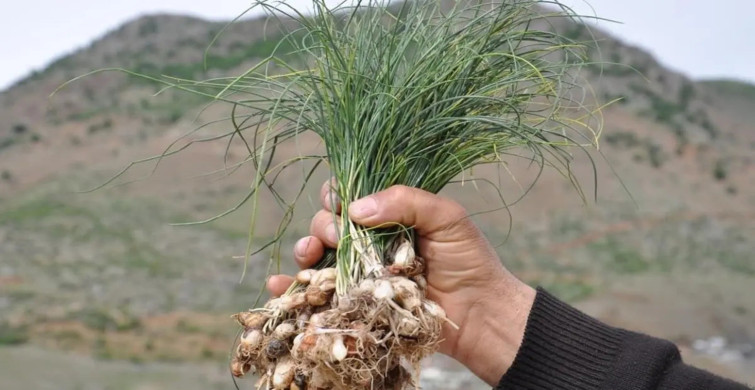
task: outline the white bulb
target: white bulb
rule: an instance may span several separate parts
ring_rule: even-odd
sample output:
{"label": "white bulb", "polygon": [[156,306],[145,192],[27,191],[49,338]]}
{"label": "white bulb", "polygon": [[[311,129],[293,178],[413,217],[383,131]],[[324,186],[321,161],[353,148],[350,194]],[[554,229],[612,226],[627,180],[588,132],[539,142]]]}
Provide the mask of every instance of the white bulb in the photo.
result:
{"label": "white bulb", "polygon": [[273,385],[274,389],[279,390],[288,389],[289,385],[292,383],[294,375],[294,365],[292,361],[288,358],[284,358],[278,362],[275,368],[273,376]]}
{"label": "white bulb", "polygon": [[292,348],[291,349],[291,353],[294,358],[298,358],[299,356],[299,351],[301,344],[303,338],[305,334],[303,333],[299,333],[294,339]]}
{"label": "white bulb", "polygon": [[249,331],[244,332],[241,338],[241,343],[255,347],[262,343],[262,333],[258,330],[254,329]]}
{"label": "white bulb", "polygon": [[296,332],[294,324],[286,322],[277,326],[273,332],[273,337],[280,340],[284,340],[294,335]]}
{"label": "white bulb", "polygon": [[337,275],[337,270],[334,268],[325,268],[316,272],[311,278],[310,284],[318,286],[327,281],[331,281],[335,282]]}
{"label": "white bulb", "polygon": [[310,269],[306,269],[301,271],[296,275],[296,280],[300,283],[306,284],[310,282],[312,278],[316,271],[317,270]]}
{"label": "white bulb", "polygon": [[391,284],[388,280],[378,280],[375,284],[375,288],[373,291],[373,296],[377,299],[383,299],[387,300],[389,299],[393,299],[395,295],[394,290]]}
{"label": "white bulb", "polygon": [[348,351],[343,341],[343,337],[340,335],[335,335],[332,350],[332,355],[335,361],[341,361],[346,358]]}
{"label": "white bulb", "polygon": [[411,242],[405,239],[399,246],[396,251],[394,255],[394,265],[395,265],[401,268],[407,268],[413,263],[415,258],[415,254],[413,246]]}

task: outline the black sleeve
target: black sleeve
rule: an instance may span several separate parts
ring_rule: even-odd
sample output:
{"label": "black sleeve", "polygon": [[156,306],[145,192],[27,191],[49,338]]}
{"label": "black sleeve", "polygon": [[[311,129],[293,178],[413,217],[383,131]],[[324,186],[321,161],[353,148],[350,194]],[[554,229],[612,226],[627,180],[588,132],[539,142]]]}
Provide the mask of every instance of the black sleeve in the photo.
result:
{"label": "black sleeve", "polygon": [[684,364],[675,345],[667,341],[620,329],[611,327],[565,304],[543,290],[538,288],[538,293],[528,320],[522,345],[510,369],[501,379],[496,389],[503,390],[527,389],[532,390],[651,390],[699,390],[744,390],[748,387]]}

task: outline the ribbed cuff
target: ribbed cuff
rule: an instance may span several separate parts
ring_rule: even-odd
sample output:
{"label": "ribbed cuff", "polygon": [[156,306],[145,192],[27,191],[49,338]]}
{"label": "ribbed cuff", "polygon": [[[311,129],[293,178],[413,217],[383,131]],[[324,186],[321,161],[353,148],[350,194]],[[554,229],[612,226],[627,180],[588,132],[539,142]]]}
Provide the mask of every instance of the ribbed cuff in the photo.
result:
{"label": "ribbed cuff", "polygon": [[622,332],[586,315],[562,302],[539,287],[538,292],[529,317],[523,341],[513,364],[501,380],[497,388],[503,390],[526,389],[530,390],[575,389],[599,389],[620,351],[622,340]]}

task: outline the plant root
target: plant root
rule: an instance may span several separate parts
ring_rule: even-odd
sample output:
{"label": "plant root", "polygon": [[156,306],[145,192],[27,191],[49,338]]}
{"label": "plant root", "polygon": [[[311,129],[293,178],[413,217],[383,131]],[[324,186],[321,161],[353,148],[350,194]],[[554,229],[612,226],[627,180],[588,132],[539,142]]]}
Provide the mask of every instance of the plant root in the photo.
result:
{"label": "plant root", "polygon": [[342,295],[335,294],[336,269],[328,268],[318,271],[306,270],[297,276],[298,287],[283,297],[270,300],[263,308],[240,313],[233,316],[244,328],[232,359],[231,368],[233,375],[239,377],[251,372],[260,375],[257,389],[274,390],[290,389],[294,390],[347,389],[364,388],[376,390],[397,390],[418,388],[419,361],[437,350],[443,323],[447,320],[443,311],[437,304],[425,298],[426,283],[415,265],[404,272],[392,265],[385,269],[381,277],[365,279]]}

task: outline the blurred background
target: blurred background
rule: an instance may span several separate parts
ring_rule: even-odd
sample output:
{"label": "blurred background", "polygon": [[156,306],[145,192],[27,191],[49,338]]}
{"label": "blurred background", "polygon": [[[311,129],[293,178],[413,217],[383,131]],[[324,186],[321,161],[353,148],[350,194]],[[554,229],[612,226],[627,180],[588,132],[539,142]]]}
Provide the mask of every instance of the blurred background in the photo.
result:
{"label": "blurred background", "polygon": [[[281,35],[252,12],[234,25],[210,48],[206,69],[202,62],[205,48],[225,24],[249,6],[244,0],[159,0],[118,2],[49,0],[6,4],[6,20],[0,27],[0,46],[5,54],[0,66],[0,389],[233,389],[225,364],[237,328],[228,316],[252,305],[270,266],[269,251],[252,258],[246,278],[240,284],[250,207],[204,225],[176,227],[169,223],[203,220],[234,206],[248,191],[252,172],[247,166],[233,172],[223,171],[225,142],[189,143],[227,129],[229,107],[176,91],[162,92],[158,84],[111,71],[89,76],[48,97],[61,83],[98,68],[122,67],[144,73],[198,79],[240,74],[271,52]],[[597,200],[593,199],[593,170],[587,158],[576,154],[575,171],[588,197],[586,203],[558,174],[546,173],[528,196],[508,209],[473,217],[497,246],[504,263],[528,283],[540,286],[608,323],[675,341],[688,362],[738,380],[755,384],[755,78],[752,16],[755,4],[748,1],[632,1],[566,2],[580,13],[621,21],[558,25],[572,39],[599,40],[590,57],[605,64],[585,67],[583,75],[602,102],[618,100],[605,109],[601,155],[596,154]],[[463,369],[440,356],[429,360],[423,381],[425,389],[487,388]],[[329,173],[321,168],[300,202],[283,244],[281,270],[291,270],[288,254],[296,237],[304,235],[317,206],[316,193]],[[507,171],[477,168],[471,175],[499,182],[505,199],[514,200],[538,172],[521,161],[509,161]],[[445,192],[476,212],[501,208],[501,201],[489,185],[451,185]],[[99,185],[133,161],[162,153],[174,141],[185,150],[155,167],[154,161],[138,165],[107,187],[87,194],[76,192]],[[282,211],[263,193],[257,243],[274,236]],[[279,151],[282,157],[321,149],[317,139],[302,137],[299,143]],[[282,193],[290,197],[300,185],[304,171],[295,169],[279,181]],[[243,147],[233,144],[229,150],[229,165],[245,158]],[[304,9],[308,1],[289,2]],[[245,380],[240,387],[251,388],[254,382]]]}

